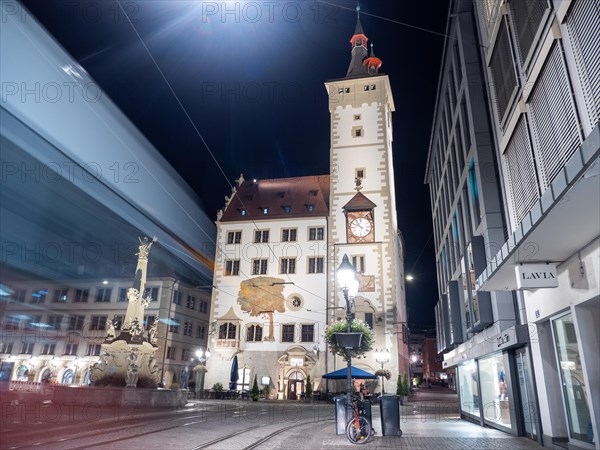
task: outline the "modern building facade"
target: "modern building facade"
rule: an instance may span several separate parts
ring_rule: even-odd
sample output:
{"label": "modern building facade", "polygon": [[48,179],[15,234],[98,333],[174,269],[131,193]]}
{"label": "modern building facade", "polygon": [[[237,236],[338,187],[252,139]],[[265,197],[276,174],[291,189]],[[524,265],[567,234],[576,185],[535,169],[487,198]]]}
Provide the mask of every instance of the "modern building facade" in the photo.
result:
{"label": "modern building facade", "polygon": [[109,319],[125,314],[123,290],[133,286],[138,238],[146,236],[158,238],[147,263],[150,301],[146,323],[148,328],[152,318],[159,321],[157,358],[160,368],[165,355],[164,373],[168,385],[179,381],[182,369],[193,364],[187,358],[206,343],[209,293],[212,280],[215,228],[194,199],[185,183],[114,104],[88,74],[39,24],[26,10],[22,14],[5,17],[0,31],[2,59],[8,63],[0,65],[0,77],[9,90],[4,91],[0,108],[0,161],[2,169],[0,197],[0,371],[4,380],[38,382],[41,378],[67,384],[85,383],[87,368],[97,359]]}
{"label": "modern building facade", "polygon": [[[479,88],[480,110],[470,106],[472,120],[484,117],[489,126],[469,135],[485,142],[475,150],[488,152],[489,164],[474,171],[477,179],[468,174],[470,199],[479,196],[480,218],[488,210],[482,181],[494,179],[500,201],[491,221],[481,221],[499,231],[486,237],[483,227],[473,230],[484,238],[485,258],[476,265],[469,282],[440,289],[440,301],[436,310],[440,348],[444,350],[444,366],[457,366],[456,382],[465,418],[477,416],[482,423],[538,439],[545,445],[561,444],[581,448],[598,448],[599,404],[598,330],[600,323],[600,240],[599,177],[600,132],[598,127],[600,90],[600,16],[596,3],[584,0],[560,1],[498,1],[452,2],[448,27],[457,42],[446,42],[445,68],[451,47],[459,48],[464,71],[479,74],[471,85]],[[455,337],[470,317],[463,318],[468,305],[456,311],[452,293],[471,284],[470,316],[490,301],[492,325],[473,335],[468,331],[458,341]],[[476,59],[465,60],[465,42],[474,42]],[[443,69],[436,120],[443,102],[443,85],[449,69]],[[445,244],[438,246],[438,260],[444,265]],[[468,19],[473,35],[465,34],[460,24]],[[465,401],[477,406],[472,413],[465,411]],[[435,165],[435,155],[431,151],[429,176]],[[497,298],[506,298],[503,308],[498,307]],[[442,179],[435,171],[430,180]],[[467,162],[476,170],[477,160]]]}
{"label": "modern building facade", "polygon": [[545,445],[568,441],[571,447],[600,449],[600,367],[599,363],[600,293],[600,173],[598,160],[600,153],[600,12],[597,2],[584,0],[552,1],[476,1],[478,33],[481,38],[487,93],[491,101],[492,132],[503,192],[504,209],[508,230],[504,240],[498,242],[476,284],[479,291],[499,292],[518,288],[522,293],[521,314],[527,318],[540,416],[538,431]]}
{"label": "modern building facade", "polygon": [[[317,391],[337,391],[345,388],[320,379],[325,373],[345,367],[345,362],[329,353],[323,339],[326,325],[345,318],[345,301],[336,279],[336,270],[346,253],[358,272],[359,284],[358,294],[353,300],[353,314],[375,330],[375,348],[390,350],[391,359],[387,366],[394,378],[401,372],[408,372],[407,345],[400,331],[406,322],[402,239],[397,226],[394,186],[391,115],[394,107],[388,76],[377,73],[382,62],[367,50],[367,39],[358,20],[352,40],[351,61],[346,77],[326,82],[331,120],[331,166],[337,168],[334,173],[322,176],[264,180],[239,180],[218,219],[218,242],[211,315],[210,349],[213,354],[208,362],[207,385],[214,383],[227,384],[234,376],[238,389],[257,377],[280,399],[294,399],[303,391],[309,374]],[[373,353],[353,362],[357,367],[373,372],[380,368]],[[239,374],[234,372],[237,363]]]}
{"label": "modern building facade", "polygon": [[521,393],[533,391],[527,329],[517,298],[512,291],[484,292],[477,289],[476,279],[485,269],[488,261],[495,254],[498,242],[504,242],[508,227],[503,211],[501,183],[498,174],[491,118],[487,104],[486,81],[475,17],[476,11],[473,1],[452,1],[450,7],[446,41],[443,54],[425,182],[430,188],[438,280],[439,300],[435,308],[437,332],[437,350],[444,353],[443,368],[453,374],[460,401],[461,417],[512,433],[536,439],[540,433],[533,426],[537,412],[534,401]]}

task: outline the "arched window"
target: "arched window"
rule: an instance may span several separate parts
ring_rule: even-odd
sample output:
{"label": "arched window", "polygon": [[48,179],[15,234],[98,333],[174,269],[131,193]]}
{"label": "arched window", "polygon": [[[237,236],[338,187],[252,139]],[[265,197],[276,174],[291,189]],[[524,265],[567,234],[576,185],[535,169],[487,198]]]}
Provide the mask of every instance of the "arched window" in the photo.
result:
{"label": "arched window", "polygon": [[230,322],[228,322],[220,325],[219,330],[219,339],[236,339],[236,328],[237,328],[235,324]]}
{"label": "arched window", "polygon": [[262,340],[263,331],[262,326],[258,325],[250,325],[247,329],[247,341],[250,342],[261,342]]}
{"label": "arched window", "polygon": [[61,381],[62,384],[69,385],[73,383],[74,379],[74,373],[72,369],[67,369],[63,374]]}

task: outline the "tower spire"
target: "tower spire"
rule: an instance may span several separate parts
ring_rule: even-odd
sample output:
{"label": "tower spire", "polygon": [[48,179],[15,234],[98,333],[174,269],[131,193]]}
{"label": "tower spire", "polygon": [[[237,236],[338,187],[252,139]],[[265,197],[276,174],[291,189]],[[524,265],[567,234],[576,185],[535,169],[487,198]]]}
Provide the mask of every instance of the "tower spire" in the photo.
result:
{"label": "tower spire", "polygon": [[367,75],[368,73],[363,65],[363,61],[367,58],[367,46],[368,37],[364,34],[360,20],[360,5],[357,1],[356,12],[357,10],[357,19],[354,34],[351,39],[350,42],[352,46],[352,55],[351,60],[346,77],[358,77]]}

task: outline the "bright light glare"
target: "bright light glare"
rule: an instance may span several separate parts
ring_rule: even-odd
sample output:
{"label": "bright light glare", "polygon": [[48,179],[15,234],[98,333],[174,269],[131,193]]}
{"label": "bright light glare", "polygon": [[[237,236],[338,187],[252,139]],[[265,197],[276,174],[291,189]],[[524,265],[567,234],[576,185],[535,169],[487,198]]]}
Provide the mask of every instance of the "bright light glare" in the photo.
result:
{"label": "bright light glare", "polygon": [[406,280],[409,281],[410,281],[414,280],[414,276],[410,274],[406,275]]}

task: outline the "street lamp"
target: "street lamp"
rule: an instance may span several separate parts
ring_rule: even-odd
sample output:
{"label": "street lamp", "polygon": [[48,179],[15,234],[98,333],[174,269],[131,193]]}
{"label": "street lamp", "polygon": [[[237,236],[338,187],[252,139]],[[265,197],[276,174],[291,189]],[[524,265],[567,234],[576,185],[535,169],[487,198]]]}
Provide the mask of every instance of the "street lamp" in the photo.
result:
{"label": "street lamp", "polygon": [[[384,365],[385,363],[389,362],[390,358],[390,353],[388,349],[387,348],[384,352],[384,350],[378,351],[380,350],[376,350],[375,354],[375,358],[376,362],[380,363],[382,371],[383,371]],[[384,389],[384,377],[383,372],[381,378],[382,386],[382,395],[384,395],[385,394]]]}
{"label": "street lamp", "polygon": [[[354,297],[358,290],[358,282],[356,279],[356,271],[353,265],[349,261],[348,256],[344,254],[342,261],[336,272],[338,282],[342,290],[346,304],[347,333],[351,333],[351,321],[352,319],[350,303],[350,296]],[[351,374],[351,353],[352,349],[350,347],[346,347],[347,355],[347,387],[346,385],[347,406],[352,405],[351,398],[352,387]]]}
{"label": "street lamp", "polygon": [[204,388],[204,375],[206,370],[205,365],[206,360],[210,357],[210,352],[208,348],[204,353],[201,348],[196,351],[196,356],[198,360],[198,364],[195,368],[196,372],[196,387],[195,385],[196,393],[196,397],[198,397],[198,394],[203,392]]}

